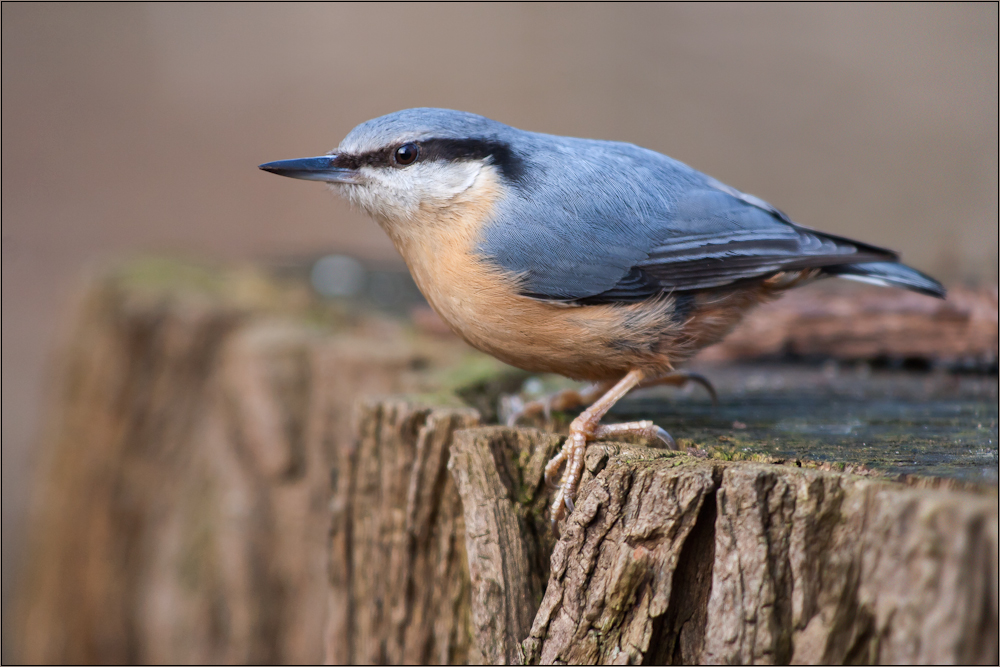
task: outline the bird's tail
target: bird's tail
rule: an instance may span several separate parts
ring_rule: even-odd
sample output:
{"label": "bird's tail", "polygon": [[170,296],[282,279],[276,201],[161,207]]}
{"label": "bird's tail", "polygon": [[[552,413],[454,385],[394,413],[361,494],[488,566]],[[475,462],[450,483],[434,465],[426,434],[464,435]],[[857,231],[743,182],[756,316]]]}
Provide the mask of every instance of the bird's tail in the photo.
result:
{"label": "bird's tail", "polygon": [[885,286],[899,287],[938,298],[945,298],[946,290],[939,282],[923,273],[905,265],[894,262],[872,262],[866,263],[841,265],[825,267],[822,271],[827,274],[868,283]]}

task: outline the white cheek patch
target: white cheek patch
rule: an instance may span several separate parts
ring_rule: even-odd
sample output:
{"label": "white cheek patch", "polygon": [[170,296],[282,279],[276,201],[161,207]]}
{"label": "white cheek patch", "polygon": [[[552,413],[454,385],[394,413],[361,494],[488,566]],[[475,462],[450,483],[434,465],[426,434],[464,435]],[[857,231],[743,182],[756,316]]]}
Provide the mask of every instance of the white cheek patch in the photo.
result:
{"label": "white cheek patch", "polygon": [[365,185],[341,185],[337,191],[348,198],[350,202],[376,217],[394,219],[415,217],[421,206],[444,206],[473,186],[484,165],[481,161],[468,160],[456,162],[433,162],[419,163],[403,168],[382,168],[362,167],[360,171],[365,180]]}
{"label": "white cheek patch", "polygon": [[444,202],[449,201],[465,191],[473,185],[483,167],[483,163],[479,161],[468,160],[455,162],[432,162],[415,164],[413,169],[400,170],[406,177],[417,183],[423,199]]}

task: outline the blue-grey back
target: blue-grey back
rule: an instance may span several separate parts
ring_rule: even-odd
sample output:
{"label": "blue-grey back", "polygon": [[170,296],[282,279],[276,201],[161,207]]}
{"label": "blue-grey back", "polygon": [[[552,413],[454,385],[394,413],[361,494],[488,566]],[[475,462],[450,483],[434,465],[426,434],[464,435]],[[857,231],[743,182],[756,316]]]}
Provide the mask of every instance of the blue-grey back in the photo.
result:
{"label": "blue-grey back", "polygon": [[786,268],[894,258],[891,252],[816,233],[792,223],[782,212],[763,201],[736,191],[670,157],[626,143],[559,137],[515,130],[511,135],[514,152],[526,160],[523,184],[510,188],[484,232],[480,252],[506,270],[523,276],[523,292],[541,298],[564,300],[639,300],[663,291],[711,288]]}
{"label": "blue-grey back", "polygon": [[610,288],[637,263],[647,258],[651,248],[667,235],[662,223],[670,219],[682,194],[703,180],[697,172],[663,155],[628,144],[553,136],[522,132],[515,138],[514,152],[525,160],[525,175],[519,188],[511,188],[497,207],[495,216],[485,230],[480,250],[504,268],[524,276],[526,291],[542,296],[571,299],[594,295]]}

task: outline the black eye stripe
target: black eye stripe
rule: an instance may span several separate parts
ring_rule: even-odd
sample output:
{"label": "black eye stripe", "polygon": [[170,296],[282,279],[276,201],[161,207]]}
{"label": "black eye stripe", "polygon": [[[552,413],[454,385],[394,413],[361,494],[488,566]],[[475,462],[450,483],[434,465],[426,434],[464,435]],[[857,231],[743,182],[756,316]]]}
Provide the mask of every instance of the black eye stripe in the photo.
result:
{"label": "black eye stripe", "polygon": [[[523,159],[512,150],[507,143],[483,139],[466,139],[432,138],[411,143],[418,145],[418,155],[415,161],[445,161],[478,160],[490,157],[505,179],[512,181],[521,181],[525,167]],[[340,154],[335,158],[333,166],[350,169],[357,169],[363,166],[369,166],[377,168],[394,166],[394,155],[401,145],[394,146],[356,155]]]}
{"label": "black eye stripe", "polygon": [[453,161],[458,160],[479,160],[488,157],[492,157],[492,161],[501,172],[502,176],[509,181],[520,181],[524,172],[524,162],[511,148],[507,143],[484,139],[462,139],[436,138],[420,142],[421,148],[421,159]]}
{"label": "black eye stripe", "polygon": [[484,140],[472,139],[451,139],[440,138],[423,141],[421,145],[428,159],[449,161],[458,160],[473,160],[482,159],[508,148],[506,144]]}
{"label": "black eye stripe", "polygon": [[389,149],[382,149],[360,154],[338,154],[333,161],[333,166],[340,168],[351,169],[358,169],[363,166],[380,167],[386,167],[391,165],[391,156],[396,147]]}

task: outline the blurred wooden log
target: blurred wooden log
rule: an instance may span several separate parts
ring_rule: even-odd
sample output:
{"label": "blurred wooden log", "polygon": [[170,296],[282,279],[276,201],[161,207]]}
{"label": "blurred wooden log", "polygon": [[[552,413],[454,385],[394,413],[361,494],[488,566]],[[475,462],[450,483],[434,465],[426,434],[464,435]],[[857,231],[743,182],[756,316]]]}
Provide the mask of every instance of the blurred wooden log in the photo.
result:
{"label": "blurred wooden log", "polygon": [[192,301],[181,307],[137,302],[112,285],[88,295],[68,350],[59,396],[42,443],[43,462],[23,588],[21,592],[23,626],[17,634],[22,644],[20,658],[27,663],[135,663],[149,656],[141,626],[143,617],[158,610],[144,604],[143,588],[150,566],[161,554],[162,539],[151,539],[157,525],[167,525],[177,493],[171,487],[179,481],[173,471],[186,466],[193,452],[183,444],[193,435],[195,418],[208,392],[208,381],[227,338],[240,322],[241,311]]}
{"label": "blurred wooden log", "polygon": [[911,362],[960,370],[995,370],[998,356],[998,294],[995,286],[976,289],[952,287],[944,301],[905,291],[830,282],[791,291],[780,299],[755,310],[722,342],[703,351],[698,358],[704,361],[727,361],[768,357],[830,357],[848,360],[876,360]]}
{"label": "blurred wooden log", "polygon": [[40,447],[43,454],[25,582],[19,594],[18,658],[29,663],[313,663],[323,660],[327,624],[331,473],[354,442],[351,407],[359,394],[425,390],[441,383],[427,381],[424,369],[435,370],[463,352],[455,343],[429,347],[387,319],[365,319],[326,336],[306,318],[322,315],[288,303],[299,298],[250,275],[205,271],[186,281],[176,266],[160,282],[132,274],[104,279],[85,298],[62,365],[61,389]]}

